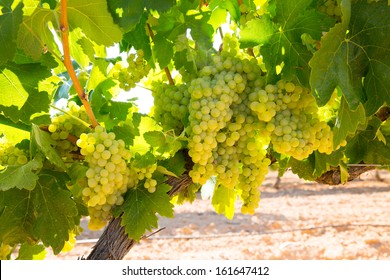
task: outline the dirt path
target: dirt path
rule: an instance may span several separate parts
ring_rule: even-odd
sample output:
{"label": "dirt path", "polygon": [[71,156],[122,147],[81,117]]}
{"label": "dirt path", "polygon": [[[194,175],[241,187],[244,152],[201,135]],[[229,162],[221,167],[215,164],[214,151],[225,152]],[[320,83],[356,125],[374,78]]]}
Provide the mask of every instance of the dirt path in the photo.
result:
{"label": "dirt path", "polygon": [[[271,173],[262,186],[262,199],[255,215],[250,216],[239,214],[239,206],[232,221],[215,213],[209,201],[198,199],[192,204],[187,204],[176,207],[174,219],[160,219],[160,227],[166,227],[162,231],[137,245],[131,250],[125,259],[390,259],[390,174],[386,172],[379,172],[384,181],[379,181],[373,173],[363,174],[360,179],[338,187],[308,183],[299,179],[289,172],[282,178],[279,190],[273,187],[277,173]],[[88,239],[99,238],[100,232],[85,231],[80,237],[73,252],[56,256],[49,255],[47,259],[75,259],[80,256],[88,254],[94,243],[84,243]]]}

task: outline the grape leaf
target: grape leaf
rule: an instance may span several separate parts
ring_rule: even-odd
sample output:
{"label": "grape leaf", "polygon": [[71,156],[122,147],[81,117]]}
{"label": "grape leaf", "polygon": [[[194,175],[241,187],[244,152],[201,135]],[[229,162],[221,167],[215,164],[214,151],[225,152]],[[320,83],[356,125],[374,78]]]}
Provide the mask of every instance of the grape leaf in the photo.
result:
{"label": "grape leaf", "polygon": [[161,0],[157,1],[153,0],[144,0],[144,4],[147,9],[150,9],[155,10],[159,12],[164,12],[166,11],[174,5],[176,1],[174,0]]}
{"label": "grape leaf", "polygon": [[342,98],[339,110],[337,116],[334,128],[333,127],[334,136],[333,140],[335,149],[341,142],[346,139],[348,135],[355,133],[359,125],[365,123],[366,120],[364,107],[360,104],[355,110],[351,110],[348,105],[344,98]]}
{"label": "grape leaf", "polygon": [[160,68],[163,68],[167,66],[173,57],[174,51],[173,52],[174,43],[166,38],[166,36],[162,33],[158,33],[154,38],[154,43],[153,50],[155,57],[155,58],[159,64]]}
{"label": "grape leaf", "polygon": [[34,12],[30,16],[24,17],[23,21],[19,28],[19,31],[17,39],[17,43],[18,47],[24,51],[27,55],[31,56],[34,60],[38,60],[43,53],[44,46],[48,47],[50,50],[59,56],[61,56],[58,46],[54,39],[53,35],[48,27],[49,23],[53,23],[55,29],[59,30],[56,19],[59,15],[53,10],[37,7]]}
{"label": "grape leaf", "polygon": [[246,23],[246,25],[241,29],[240,34],[240,47],[243,48],[253,47],[257,45],[261,45],[268,42],[271,38],[274,33],[274,29],[271,18],[267,15],[265,15],[260,18],[253,19]]}
{"label": "grape leaf", "polygon": [[32,245],[25,243],[20,246],[20,248],[18,252],[18,256],[15,260],[41,260],[45,259],[47,253],[44,246],[40,244]]}
{"label": "grape leaf", "polygon": [[39,178],[37,174],[33,172],[42,167],[42,160],[39,156],[23,165],[15,165],[7,166],[4,170],[0,171],[0,191],[5,191],[14,188],[31,190],[34,189]]}
{"label": "grape leaf", "polygon": [[304,85],[308,85],[309,80],[310,70],[308,63],[312,56],[312,53],[302,43],[301,35],[306,33],[316,40],[320,39],[322,35],[322,31],[325,31],[333,23],[326,16],[316,11],[310,7],[312,0],[287,1],[281,0],[276,0],[276,14],[273,21],[279,24],[273,28],[277,31],[271,37],[268,32],[262,34],[265,38],[259,37],[258,41],[269,41],[263,45],[262,50],[263,59],[268,72],[268,78],[272,83],[279,79],[279,70],[284,79],[289,80],[294,78],[298,78],[299,82]]}
{"label": "grape leaf", "polygon": [[336,167],[343,163],[342,162],[342,158],[344,157],[344,149],[340,149],[336,151],[329,155],[321,153],[317,151],[314,152],[313,156],[315,159],[315,167],[313,172],[313,176],[316,178],[321,176],[324,173],[330,170],[331,165],[332,166]]}
{"label": "grape leaf", "polygon": [[82,29],[83,33],[89,38],[100,45],[110,46],[121,40],[123,34],[119,26],[115,24],[112,17],[107,8],[107,1],[103,0],[87,1],[89,0],[68,0],[68,18],[70,31],[78,27]]}
{"label": "grape leaf", "polygon": [[0,241],[11,245],[15,245],[19,243],[23,243],[27,240],[32,240],[34,239],[31,234],[34,218],[34,214],[31,193],[30,191],[13,188],[7,191],[0,191]]}
{"label": "grape leaf", "polygon": [[24,89],[23,85],[17,75],[10,69],[4,67],[0,69],[0,86],[2,90],[0,92],[0,105],[8,107],[13,105],[19,108],[23,106],[26,101],[28,97],[28,92]]}
{"label": "grape leaf", "polygon": [[2,89],[0,92],[0,109],[15,122],[21,121],[28,124],[32,115],[39,112],[46,112],[48,109],[50,101],[46,92],[38,92],[38,83],[44,79],[51,76],[50,71],[45,67],[37,63],[20,65],[11,63],[7,63],[0,68],[0,86]]}
{"label": "grape leaf", "polygon": [[33,156],[38,151],[42,152],[45,157],[52,163],[54,164],[62,170],[66,170],[65,164],[59,155],[54,147],[56,143],[51,137],[49,133],[40,129],[37,125],[33,124],[32,126],[31,139],[31,145],[32,143],[31,149]]}
{"label": "grape leaf", "polygon": [[159,161],[159,165],[163,166],[168,170],[172,172],[177,176],[179,176],[183,174],[186,170],[185,168],[186,160],[184,154],[181,152],[177,152],[174,156],[165,160],[161,161]]}
{"label": "grape leaf", "polygon": [[78,216],[78,211],[75,203],[71,197],[71,193],[67,190],[63,189],[62,182],[55,177],[47,174],[41,174],[37,186],[31,194],[33,201],[36,218],[33,228],[33,232],[36,237],[41,239],[44,245],[52,247],[54,254],[58,254],[63,247],[65,241],[69,240],[69,231],[75,228],[75,217]]}
{"label": "grape leaf", "polygon": [[117,217],[123,212],[121,225],[125,227],[125,231],[133,240],[139,241],[146,231],[158,227],[158,218],[156,214],[157,213],[162,216],[173,218],[173,204],[171,204],[169,195],[167,193],[171,188],[168,184],[163,184],[157,186],[155,193],[149,193],[146,189],[141,187],[136,189],[129,190],[126,196],[124,204],[115,209],[114,215]]}
{"label": "grape leaf", "polygon": [[232,219],[234,215],[234,210],[235,210],[234,206],[237,196],[237,195],[234,189],[230,189],[220,185],[215,190],[212,199],[212,206],[213,204],[215,210],[217,214],[222,214],[228,218],[228,219]]}
{"label": "grape leaf", "polygon": [[141,18],[144,8],[144,0],[134,0],[130,1],[126,0],[108,0],[107,2],[111,14],[116,24],[123,28],[124,31],[127,32],[133,29],[137,25]]}
{"label": "grape leaf", "polygon": [[145,27],[147,23],[147,18],[148,20],[147,14],[144,14],[139,23],[135,26],[134,30],[132,30],[124,34],[123,39],[121,45],[122,49],[129,50],[132,46],[137,50],[142,49],[144,52],[144,56],[146,60],[151,61],[151,57],[152,55],[151,51],[150,38],[146,32],[145,31]]}
{"label": "grape leaf", "polygon": [[359,103],[363,103],[366,111],[366,115],[372,115],[385,102],[390,103],[390,80],[387,75],[390,68],[390,39],[387,35],[390,31],[390,7],[383,1],[368,4],[367,1],[359,1],[352,5],[352,12],[342,5],[343,21],[330,30],[322,39],[322,48],[314,55],[310,64],[312,71],[310,82],[318,102],[321,106],[327,102],[336,86],[340,87],[351,109],[356,109]]}
{"label": "grape leaf", "polygon": [[314,181],[317,177],[313,175],[315,170],[315,159],[312,153],[307,159],[303,160],[295,160],[297,159],[291,157],[289,161],[289,166],[291,167],[291,171],[295,174],[299,176],[299,178],[304,179],[310,181]]}
{"label": "grape leaf", "polygon": [[143,136],[146,142],[153,147],[158,147],[164,145],[166,142],[166,138],[163,132],[159,131],[148,131],[143,134]]}
{"label": "grape leaf", "polygon": [[23,2],[19,2],[19,4],[12,10],[11,6],[13,2],[12,0],[2,0],[0,3],[1,10],[0,21],[0,65],[7,61],[12,60],[16,52],[16,41],[20,23],[22,22],[23,10]]}
{"label": "grape leaf", "polygon": [[[352,139],[348,140],[345,153],[350,163],[357,163],[362,162],[368,152],[368,147],[372,145],[376,136],[376,133],[380,127],[381,121],[376,118],[372,118],[369,122],[366,128],[355,135]],[[376,163],[374,162],[366,162],[369,163]]]}
{"label": "grape leaf", "polygon": [[213,10],[218,7],[224,9],[226,9],[230,14],[234,21],[238,22],[240,19],[241,14],[240,11],[238,1],[234,0],[212,0],[214,1],[210,1],[209,5],[211,10]]}

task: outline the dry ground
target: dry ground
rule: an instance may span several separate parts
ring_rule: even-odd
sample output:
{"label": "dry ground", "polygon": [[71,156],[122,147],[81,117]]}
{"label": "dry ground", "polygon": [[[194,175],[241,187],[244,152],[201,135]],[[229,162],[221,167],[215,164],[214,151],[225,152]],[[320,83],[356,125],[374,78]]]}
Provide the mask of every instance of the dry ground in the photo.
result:
{"label": "dry ground", "polygon": [[[390,173],[378,172],[382,180],[378,180],[375,172],[367,173],[344,186],[334,186],[322,185],[305,182],[290,173],[282,177],[279,189],[273,188],[277,173],[271,173],[263,183],[261,204],[253,216],[239,214],[239,205],[237,205],[237,213],[232,221],[215,213],[209,201],[198,199],[192,204],[176,206],[174,219],[161,218],[159,227],[166,227],[162,231],[137,245],[131,250],[126,259],[275,259],[390,259]],[[48,255],[47,259],[76,259],[80,256],[87,256],[92,246],[94,238],[98,238],[101,232],[85,231],[79,238],[75,248],[72,252],[58,256]]]}

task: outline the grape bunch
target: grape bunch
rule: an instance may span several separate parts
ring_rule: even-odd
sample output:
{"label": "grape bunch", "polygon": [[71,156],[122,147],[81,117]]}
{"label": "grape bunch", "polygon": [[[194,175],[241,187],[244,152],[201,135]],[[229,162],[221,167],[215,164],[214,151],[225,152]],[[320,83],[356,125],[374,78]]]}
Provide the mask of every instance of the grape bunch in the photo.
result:
{"label": "grape bunch", "polygon": [[14,146],[7,142],[8,141],[4,138],[0,138],[0,170],[2,166],[15,165],[23,165],[27,163],[28,161],[27,155],[25,151]]}
{"label": "grape bunch", "polygon": [[211,64],[205,67],[199,72],[200,77],[192,81],[188,89],[191,94],[189,109],[189,117],[190,125],[187,132],[189,138],[188,149],[195,167],[189,173],[194,182],[202,184],[213,175],[217,174],[217,184],[230,189],[236,189],[239,193],[244,202],[242,209],[243,213],[249,213],[256,208],[260,198],[259,193],[259,187],[268,171],[270,160],[266,158],[266,151],[270,136],[262,133],[264,128],[254,112],[249,109],[248,96],[254,89],[264,85],[264,79],[261,75],[262,71],[258,60],[239,53],[237,39],[233,36],[226,35],[223,42],[223,49],[219,55],[215,55]]}
{"label": "grape bunch", "polygon": [[264,90],[258,90],[251,95],[251,100],[250,107],[257,115],[260,121],[265,121],[266,130],[271,133],[271,141],[276,152],[290,156],[300,160],[308,157],[313,151],[317,150],[322,153],[330,153],[333,149],[333,135],[330,128],[326,122],[320,120],[318,113],[318,107],[314,98],[308,90],[292,83],[281,80],[275,85],[267,85]]}
{"label": "grape bunch", "polygon": [[336,20],[340,21],[341,19],[342,14],[341,7],[338,5],[337,0],[326,0],[320,5],[319,10],[319,11],[324,13],[331,17],[335,18]]}
{"label": "grape bunch", "polygon": [[153,178],[153,173],[156,171],[157,167],[157,163],[141,168],[135,166],[132,164],[130,168],[129,185],[129,187],[133,187],[135,188],[141,181],[145,180],[143,185],[150,193],[154,193],[156,190],[157,184],[157,180]]}
{"label": "grape bunch", "polygon": [[81,134],[89,130],[89,128],[87,124],[89,120],[87,113],[83,105],[81,107],[73,101],[68,102],[68,108],[65,114],[55,115],[51,120],[51,124],[47,127],[52,139],[56,141],[56,145],[55,147],[61,156],[66,160],[72,160],[72,153],[78,151],[78,147],[75,145],[75,141],[78,139]]}
{"label": "grape bunch", "polygon": [[128,92],[131,88],[134,88],[136,84],[143,78],[148,75],[151,68],[144,58],[144,54],[143,50],[137,50],[136,54],[132,53],[127,57],[127,64],[121,61],[116,62],[111,72],[113,78],[118,80],[120,88]]}
{"label": "grape bunch", "polygon": [[162,82],[152,82],[152,94],[154,98],[154,107],[152,108],[152,112],[157,122],[162,124],[163,128],[167,131],[173,129],[178,135],[182,132],[184,128],[184,121],[188,114],[188,106],[190,98],[188,90],[186,84],[182,84],[173,86]]}
{"label": "grape bunch", "polygon": [[11,254],[13,248],[9,245],[4,243],[1,243],[0,246],[0,260],[6,260],[8,259],[10,254]]}
{"label": "grape bunch", "polygon": [[85,162],[88,163],[88,169],[86,172],[87,183],[82,192],[83,200],[88,207],[91,219],[88,226],[92,229],[99,229],[104,226],[110,217],[111,209],[116,205],[121,205],[124,201],[123,194],[127,191],[127,187],[130,173],[127,164],[131,157],[130,151],[126,149],[124,141],[120,139],[116,140],[116,135],[112,132],[107,133],[103,127],[97,126],[93,132],[81,134],[77,141],[77,145],[80,149],[80,153],[85,156]]}

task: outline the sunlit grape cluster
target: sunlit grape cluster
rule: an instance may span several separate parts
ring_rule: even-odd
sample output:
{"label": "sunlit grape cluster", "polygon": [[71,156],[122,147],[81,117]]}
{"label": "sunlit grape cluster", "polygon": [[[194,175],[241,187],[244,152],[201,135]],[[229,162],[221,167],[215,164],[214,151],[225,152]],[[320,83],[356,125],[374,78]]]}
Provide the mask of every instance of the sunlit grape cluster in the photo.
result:
{"label": "sunlit grape cluster", "polygon": [[77,151],[78,149],[74,142],[82,133],[89,130],[88,124],[89,118],[85,109],[84,106],[80,106],[73,101],[68,102],[68,107],[64,113],[59,114],[52,117],[51,123],[48,127],[48,131],[49,131],[52,139],[56,141],[56,145],[55,147],[61,156],[66,159],[67,158],[71,159],[72,157],[71,153]]}
{"label": "sunlit grape cluster", "polygon": [[28,159],[27,155],[25,151],[16,147],[15,146],[10,144],[5,138],[0,138],[0,169],[3,167],[10,165],[23,165],[27,163]]}
{"label": "sunlit grape cluster", "polygon": [[[220,52],[212,57],[211,62],[200,70],[197,77],[193,79],[182,88],[166,86],[156,98],[155,107],[155,114],[162,124],[182,121],[169,112],[165,120],[162,116],[165,109],[170,107],[183,108],[188,103],[188,124],[185,130],[188,140],[188,153],[194,164],[189,174],[193,182],[203,185],[212,176],[216,175],[216,186],[235,190],[243,202],[241,210],[244,213],[253,213],[258,206],[260,198],[260,186],[266,175],[271,161],[267,156],[270,147],[278,153],[300,160],[306,158],[314,151],[329,153],[333,151],[333,135],[329,126],[318,114],[319,110],[314,98],[308,90],[295,83],[281,80],[275,85],[267,84],[263,74],[261,61],[240,51],[236,35],[225,34]],[[189,95],[184,94],[186,87]],[[185,102],[179,103],[184,98]]]}
{"label": "sunlit grape cluster", "polygon": [[260,197],[260,185],[268,171],[270,160],[266,158],[266,151],[269,140],[269,134],[261,134],[264,127],[257,119],[256,114],[249,109],[248,96],[253,89],[264,85],[264,79],[261,75],[262,72],[257,59],[240,55],[236,38],[226,35],[223,42],[223,49],[219,55],[215,55],[211,64],[203,68],[199,73],[199,78],[192,81],[188,89],[191,94],[189,109],[190,114],[189,118],[190,124],[188,131],[189,138],[188,149],[195,166],[190,172],[193,182],[204,184],[211,175],[217,174],[217,185],[237,190],[244,202],[242,209],[243,213],[250,213],[257,207]]}
{"label": "sunlit grape cluster", "polygon": [[320,120],[318,114],[318,107],[314,98],[309,91],[294,83],[281,80],[275,85],[267,85],[264,90],[261,89],[251,94],[250,98],[251,100],[250,107],[258,116],[259,120],[266,122],[266,130],[271,133],[271,140],[274,150],[279,153],[291,156],[299,160],[306,158],[314,151],[317,150],[322,153],[330,153],[333,149],[333,135],[330,128],[326,122]]}
{"label": "sunlit grape cluster", "polygon": [[178,135],[184,128],[184,121],[188,114],[188,107],[190,96],[186,84],[175,85],[173,86],[165,83],[159,82],[153,82],[152,85],[152,93],[154,100],[153,114],[157,122],[161,123],[163,127],[166,131],[173,129]]}
{"label": "sunlit grape cluster", "polygon": [[135,54],[131,52],[128,57],[126,63],[120,61],[116,62],[111,72],[113,78],[118,80],[120,88],[128,92],[132,88],[134,88],[137,83],[148,74],[151,68],[150,66],[144,58],[144,54],[143,50],[137,50]]}
{"label": "sunlit grape cluster", "polygon": [[81,134],[77,144],[80,149],[80,153],[85,156],[85,160],[88,164],[88,169],[86,172],[87,184],[82,191],[83,200],[87,204],[91,219],[88,226],[92,229],[99,229],[105,225],[110,215],[112,207],[116,205],[120,205],[124,202],[123,195],[127,190],[127,186],[129,179],[129,170],[127,164],[131,157],[130,151],[126,149],[124,141],[120,139],[116,140],[116,135],[112,132],[107,133],[103,127],[97,126],[93,132]]}

